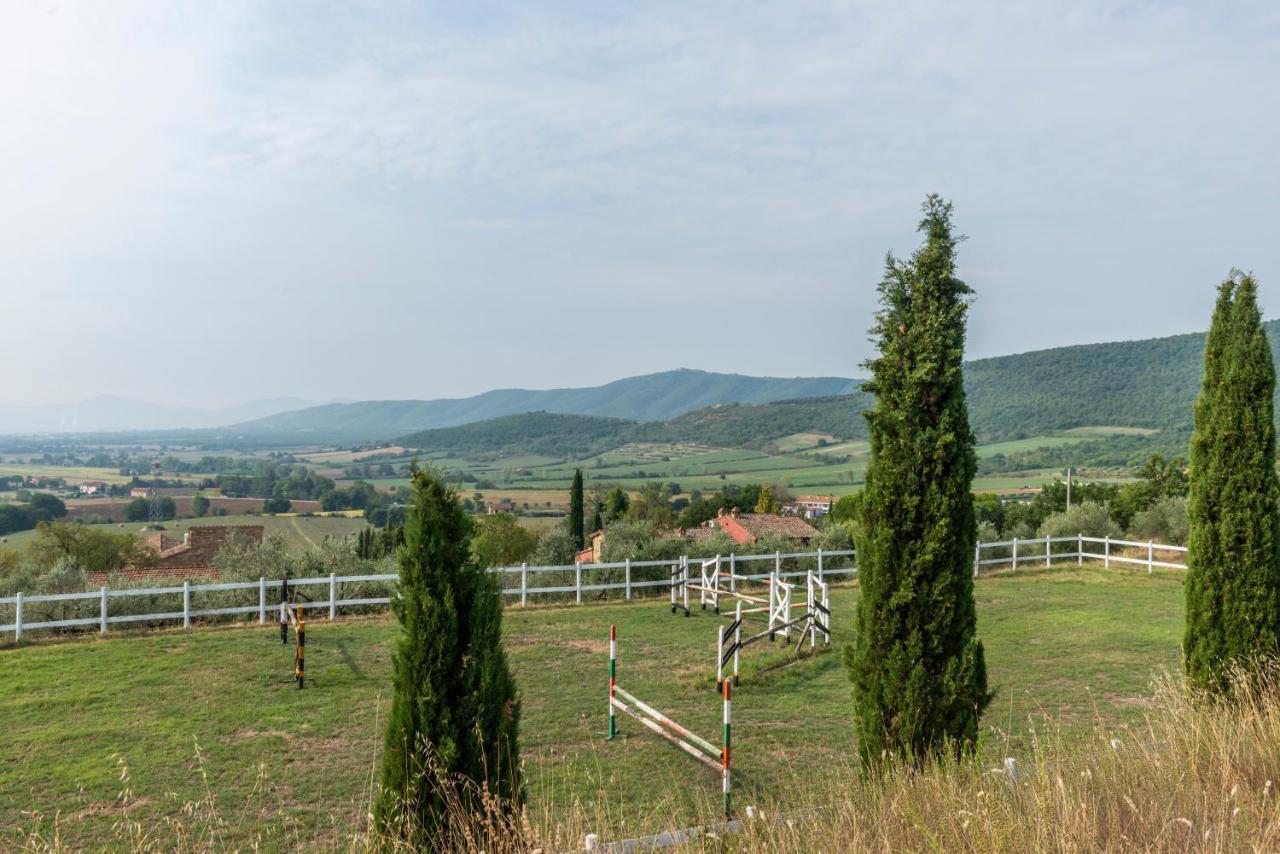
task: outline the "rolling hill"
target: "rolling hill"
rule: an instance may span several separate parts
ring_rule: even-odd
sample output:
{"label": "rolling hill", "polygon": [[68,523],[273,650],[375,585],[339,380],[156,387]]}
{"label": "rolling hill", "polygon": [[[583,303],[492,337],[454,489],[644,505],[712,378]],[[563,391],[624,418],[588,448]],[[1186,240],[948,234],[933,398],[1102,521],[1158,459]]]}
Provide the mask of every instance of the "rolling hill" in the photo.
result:
{"label": "rolling hill", "polygon": [[[1155,339],[1073,346],[973,361],[966,364],[966,385],[973,428],[983,442],[1013,440],[1081,427],[1149,428],[1160,432],[1154,436],[1135,435],[1096,440],[1073,451],[1110,464],[1126,464],[1154,450],[1184,454],[1200,379],[1204,334],[1189,334]],[[874,403],[868,394],[848,388],[843,394],[755,403],[717,404],[681,414],[660,424],[615,420],[606,425],[564,422],[558,426],[575,439],[560,452],[572,453],[635,441],[684,441],[724,447],[760,447],[788,435],[808,432],[828,434],[840,440],[865,439],[867,430],[860,413]],[[469,432],[489,438],[490,448],[508,451],[533,450],[520,436],[527,431],[541,453],[555,452],[555,436],[541,431],[547,413],[503,418],[499,436],[487,422],[443,431],[426,431],[404,436],[400,442],[427,450],[472,450],[478,447],[463,437]],[[1280,337],[1280,320],[1265,324],[1274,350]],[[1045,464],[1053,464],[1053,454],[1047,454]],[[589,444],[580,440],[589,433]]]}
{"label": "rolling hill", "polygon": [[542,390],[503,389],[461,399],[370,401],[312,407],[234,425],[230,429],[242,433],[336,434],[365,439],[383,438],[427,428],[444,428],[533,411],[620,418],[636,421],[663,421],[707,406],[732,402],[759,403],[792,398],[836,395],[852,391],[860,384],[857,380],[834,377],[800,378],[768,378],[683,369],[628,378],[595,387]]}

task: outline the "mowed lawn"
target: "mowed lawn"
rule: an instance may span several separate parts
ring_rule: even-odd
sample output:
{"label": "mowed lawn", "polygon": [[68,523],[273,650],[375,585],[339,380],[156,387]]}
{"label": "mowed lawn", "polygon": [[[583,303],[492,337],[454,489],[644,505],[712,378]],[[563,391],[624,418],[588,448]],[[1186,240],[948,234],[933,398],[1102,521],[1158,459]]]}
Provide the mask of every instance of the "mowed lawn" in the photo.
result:
{"label": "mowed lawn", "polygon": [[[397,623],[380,616],[308,622],[308,688],[299,692],[291,681],[292,653],[272,626],[235,626],[42,642],[0,650],[0,698],[0,848],[39,824],[49,833],[56,814],[64,844],[90,848],[122,844],[114,828],[124,816],[155,824],[187,803],[211,796],[224,820],[228,845],[265,832],[264,847],[337,847],[363,826],[388,702],[390,650]],[[624,716],[621,740],[605,742],[608,627],[619,625],[619,685],[717,743],[721,708],[714,686],[715,617],[709,612],[677,617],[658,599],[632,602],[507,610],[507,646],[523,698],[521,740],[534,816],[576,804],[602,833],[631,835],[713,817],[718,785],[711,773]],[[1183,607],[1182,576],[1073,566],[983,577],[976,584],[981,632],[996,698],[984,720],[984,749],[991,758],[1029,755],[1032,724],[1043,734],[1047,714],[1071,735],[1140,722],[1153,673],[1178,669]],[[734,757],[737,804],[777,800],[804,806],[804,781],[829,760],[845,762],[852,748],[849,689],[839,649],[850,641],[856,589],[833,589],[836,643],[832,649],[796,662],[795,647],[761,645],[743,653],[744,678],[734,697]],[[127,808],[118,799],[125,767],[133,800]]]}

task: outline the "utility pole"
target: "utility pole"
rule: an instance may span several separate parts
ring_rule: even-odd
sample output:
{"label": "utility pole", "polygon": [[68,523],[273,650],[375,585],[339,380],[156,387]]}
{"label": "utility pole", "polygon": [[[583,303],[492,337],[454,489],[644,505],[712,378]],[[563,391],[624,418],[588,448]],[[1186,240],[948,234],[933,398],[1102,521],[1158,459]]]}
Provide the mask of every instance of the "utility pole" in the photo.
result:
{"label": "utility pole", "polygon": [[1068,467],[1066,471],[1067,480],[1066,481],[1066,509],[1069,510],[1071,506],[1072,474],[1072,468]]}

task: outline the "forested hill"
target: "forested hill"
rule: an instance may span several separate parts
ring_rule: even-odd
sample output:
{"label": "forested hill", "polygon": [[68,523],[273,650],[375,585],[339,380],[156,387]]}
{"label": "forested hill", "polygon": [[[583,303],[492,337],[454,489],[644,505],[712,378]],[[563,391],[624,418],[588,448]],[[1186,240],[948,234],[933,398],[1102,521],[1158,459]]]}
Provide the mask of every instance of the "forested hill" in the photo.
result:
{"label": "forested hill", "polygon": [[443,451],[462,454],[480,452],[528,453],[555,456],[572,454],[584,456],[614,448],[631,441],[665,441],[664,424],[653,424],[596,416],[531,412],[501,417],[466,425],[420,431],[405,438],[405,445],[430,452]]}
{"label": "forested hill", "polygon": [[684,369],[622,379],[597,387],[542,390],[504,389],[462,399],[370,401],[312,407],[235,425],[232,429],[241,433],[320,433],[372,439],[385,438],[421,429],[456,426],[515,414],[538,411],[619,418],[640,421],[662,421],[715,404],[734,402],[757,403],[795,398],[844,394],[857,388],[861,381],[836,377],[790,378],[756,377]]}
{"label": "forested hill", "polygon": [[[1066,347],[975,361],[965,365],[966,384],[972,422],[979,432],[1001,439],[1081,426],[1107,425],[1189,431],[1202,370],[1204,333],[1196,333],[1153,339]],[[1264,323],[1275,358],[1280,361],[1280,320]]]}

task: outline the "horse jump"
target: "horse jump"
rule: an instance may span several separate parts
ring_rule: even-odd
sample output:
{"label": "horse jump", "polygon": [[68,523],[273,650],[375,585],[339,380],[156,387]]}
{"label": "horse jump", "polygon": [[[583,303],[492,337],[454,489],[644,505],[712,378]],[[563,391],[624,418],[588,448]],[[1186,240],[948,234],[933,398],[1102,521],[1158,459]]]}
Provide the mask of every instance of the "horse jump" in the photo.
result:
{"label": "horse jump", "polygon": [[792,585],[781,583],[774,575],[770,590],[769,624],[766,629],[744,639],[742,635],[743,615],[750,613],[752,609],[743,610],[741,601],[737,604],[734,619],[728,626],[718,625],[716,679],[717,688],[729,683],[724,674],[726,666],[732,661],[732,680],[734,685],[739,684],[739,672],[740,654],[743,649],[766,638],[771,641],[780,630],[789,643],[791,626],[800,626],[800,637],[809,636],[811,649],[816,647],[818,634],[822,634],[824,645],[831,643],[829,597],[828,584],[809,571],[806,578],[806,608],[803,614],[793,619],[790,615]]}
{"label": "horse jump", "polygon": [[[775,558],[775,567],[766,579],[754,579],[734,572],[734,557],[730,555],[730,570],[721,570],[722,557],[719,555],[701,562],[700,583],[690,581],[690,566],[687,556],[672,566],[671,609],[673,614],[681,611],[688,617],[690,589],[698,592],[702,611],[710,604],[717,615],[721,612],[721,599],[726,597],[736,603],[736,619],[740,622],[742,616],[760,613],[767,614],[768,636],[771,642],[780,631],[789,644],[792,627],[802,620],[792,618],[792,603],[795,584],[782,581],[780,570],[780,556]],[[761,583],[768,586],[768,597],[749,595],[737,590],[737,583]]]}
{"label": "horse jump", "polygon": [[648,729],[671,742],[700,762],[717,771],[721,778],[723,806],[727,818],[731,807],[731,772],[730,755],[731,733],[731,691],[729,683],[725,682],[722,689],[723,712],[722,746],[718,751],[712,744],[632,695],[617,684],[617,643],[616,626],[610,625],[609,666],[608,741],[617,737],[616,710],[621,710],[635,719]]}

